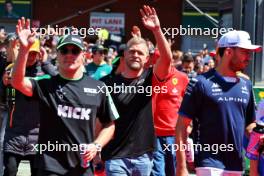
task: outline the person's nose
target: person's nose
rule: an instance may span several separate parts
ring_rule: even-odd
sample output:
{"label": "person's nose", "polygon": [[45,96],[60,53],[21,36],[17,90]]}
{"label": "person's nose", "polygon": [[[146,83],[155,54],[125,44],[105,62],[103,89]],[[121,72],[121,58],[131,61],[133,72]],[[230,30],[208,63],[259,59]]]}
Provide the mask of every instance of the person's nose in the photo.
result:
{"label": "person's nose", "polygon": [[139,55],[139,54],[136,50],[134,53],[135,58],[136,57],[140,56]]}

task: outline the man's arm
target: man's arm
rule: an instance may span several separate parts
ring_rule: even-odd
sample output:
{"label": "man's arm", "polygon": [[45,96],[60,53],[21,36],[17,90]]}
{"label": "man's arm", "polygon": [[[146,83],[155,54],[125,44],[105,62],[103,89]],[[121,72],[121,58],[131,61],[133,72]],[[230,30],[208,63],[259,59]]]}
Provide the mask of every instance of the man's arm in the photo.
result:
{"label": "man's arm", "polygon": [[188,175],[188,172],[186,164],[186,158],[184,148],[186,148],[182,146],[186,146],[187,134],[187,128],[190,124],[192,120],[189,118],[183,116],[179,116],[176,127],[176,143],[178,147],[178,150],[176,151],[177,167],[176,172],[176,176],[184,176]]}
{"label": "man's arm", "polygon": [[115,125],[114,122],[111,122],[107,124],[102,125],[104,124],[101,124],[102,128],[99,133],[94,142],[94,143],[98,143],[99,144],[103,147],[111,140],[114,134],[115,129]]}
{"label": "man's arm", "polygon": [[18,90],[24,94],[28,96],[32,96],[33,94],[32,84],[29,79],[25,77],[26,63],[27,62],[28,50],[21,48],[19,52],[18,58],[15,63],[13,73],[12,71],[12,76],[11,83],[14,88]]}
{"label": "man's arm", "polygon": [[152,31],[154,35],[160,54],[160,57],[154,67],[154,72],[156,76],[157,76],[159,80],[165,80],[170,71],[170,69],[172,58],[172,54],[169,43],[168,42],[163,34],[161,29],[159,20],[157,15],[155,9],[148,6],[144,6],[140,11],[142,16],[142,20],[145,27]]}
{"label": "man's arm", "polygon": [[90,161],[91,160],[96,156],[97,152],[99,152],[95,145],[95,144],[99,145],[98,144],[102,147],[104,147],[112,138],[114,134],[115,129],[115,125],[114,122],[111,122],[107,124],[102,125],[99,121],[98,119],[96,122],[96,131],[98,132],[98,136],[96,138],[93,143],[89,148],[85,155],[86,160]]}
{"label": "man's arm", "polygon": [[25,73],[27,60],[29,52],[29,50],[35,39],[35,34],[30,32],[30,22],[28,18],[27,22],[23,17],[22,19],[18,20],[18,23],[16,27],[16,31],[18,35],[20,43],[20,48],[17,60],[16,59],[12,75],[11,83],[14,88],[18,90],[24,94],[28,96],[32,96],[33,95],[33,91],[32,84],[29,79],[25,77]]}

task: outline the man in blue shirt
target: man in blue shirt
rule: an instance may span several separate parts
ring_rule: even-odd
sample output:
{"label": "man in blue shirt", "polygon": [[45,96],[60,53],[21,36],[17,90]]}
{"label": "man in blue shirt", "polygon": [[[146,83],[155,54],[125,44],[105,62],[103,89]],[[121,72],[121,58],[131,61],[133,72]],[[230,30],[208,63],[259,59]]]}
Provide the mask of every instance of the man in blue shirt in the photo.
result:
{"label": "man in blue shirt", "polygon": [[225,175],[240,176],[243,172],[243,161],[242,144],[245,127],[254,121],[255,117],[255,107],[251,81],[237,76],[235,72],[243,70],[248,65],[251,51],[259,51],[262,47],[251,44],[250,37],[248,33],[244,31],[230,31],[221,37],[218,43],[220,62],[216,68],[191,80],[187,88],[186,93],[179,111],[180,116],[177,125],[176,130],[177,152],[177,176],[184,176],[188,174],[186,166],[185,150],[186,138],[187,138],[186,129],[191,122],[193,122],[195,159],[196,174],[199,176],[216,176]]}

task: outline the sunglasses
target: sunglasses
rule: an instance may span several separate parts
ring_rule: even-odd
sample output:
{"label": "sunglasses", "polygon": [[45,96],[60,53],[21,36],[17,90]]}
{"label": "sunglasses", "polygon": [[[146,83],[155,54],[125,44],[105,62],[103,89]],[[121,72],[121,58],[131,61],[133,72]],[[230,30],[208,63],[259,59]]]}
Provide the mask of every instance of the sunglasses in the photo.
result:
{"label": "sunglasses", "polygon": [[71,48],[73,49],[68,49],[67,47],[63,47],[60,49],[59,50],[62,55],[66,55],[70,53],[73,55],[79,55],[81,51],[81,49],[77,47]]}

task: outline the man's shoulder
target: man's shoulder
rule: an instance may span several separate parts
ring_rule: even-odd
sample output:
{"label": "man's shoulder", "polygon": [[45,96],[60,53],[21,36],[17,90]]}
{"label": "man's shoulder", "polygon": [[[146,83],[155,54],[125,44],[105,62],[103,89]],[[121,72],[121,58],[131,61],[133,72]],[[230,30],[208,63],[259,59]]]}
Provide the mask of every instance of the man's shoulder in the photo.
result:
{"label": "man's shoulder", "polygon": [[100,81],[106,83],[106,84],[115,78],[117,76],[113,73],[109,74],[101,78],[100,77]]}
{"label": "man's shoulder", "polygon": [[88,64],[84,67],[87,69],[90,69],[98,67],[93,63],[95,62],[92,62]]}
{"label": "man's shoulder", "polygon": [[204,84],[208,83],[216,77],[215,72],[215,70],[213,69],[211,70],[210,70],[207,72],[200,74],[195,77],[194,77],[190,79],[201,83]]}
{"label": "man's shoulder", "polygon": [[106,63],[102,65],[103,68],[112,69],[112,65],[111,67],[110,65]]}
{"label": "man's shoulder", "polygon": [[84,73],[84,78],[83,79],[86,83],[84,84],[88,83],[86,84],[92,85],[99,86],[104,84],[103,81],[94,79],[89,76],[85,74]]}
{"label": "man's shoulder", "polygon": [[177,68],[173,67],[172,67],[170,72],[171,74],[170,73],[171,77],[176,77],[180,79],[188,80],[188,78],[187,74],[178,70]]}
{"label": "man's shoulder", "polygon": [[215,71],[211,70],[213,71],[209,71],[205,73],[195,76],[197,77],[192,77],[189,81],[189,87],[199,87],[203,89],[206,87],[207,87],[207,85],[211,84],[211,79],[212,81],[214,77],[215,79]]}
{"label": "man's shoulder", "polygon": [[252,87],[252,83],[251,80],[248,79],[244,77],[239,76],[240,82],[243,82],[241,83],[248,85],[246,86]]}

